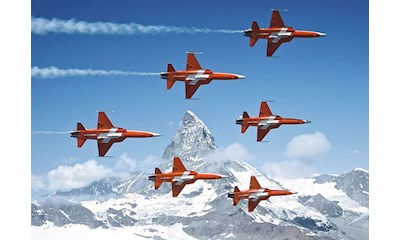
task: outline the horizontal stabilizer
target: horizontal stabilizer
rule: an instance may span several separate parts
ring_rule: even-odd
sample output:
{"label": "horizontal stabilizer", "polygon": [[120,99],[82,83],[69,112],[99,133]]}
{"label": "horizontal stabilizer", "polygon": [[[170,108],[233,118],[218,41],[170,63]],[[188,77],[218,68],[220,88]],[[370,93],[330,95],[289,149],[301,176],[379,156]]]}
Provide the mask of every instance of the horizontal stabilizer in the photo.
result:
{"label": "horizontal stabilizer", "polygon": [[175,72],[175,70],[172,64],[168,64],[167,71],[168,72]]}
{"label": "horizontal stabilizer", "polygon": [[82,123],[77,123],[77,128],[78,132],[80,130],[86,130]]}
{"label": "horizontal stabilizer", "polygon": [[252,26],[252,30],[250,38],[250,47],[253,47],[256,43],[258,39],[258,35],[257,34],[259,33],[260,29],[256,21],[253,21]]}
{"label": "horizontal stabilizer", "polygon": [[249,125],[246,124],[242,124],[241,133],[245,133],[249,126]]}
{"label": "horizontal stabilizer", "polygon": [[174,85],[175,81],[175,80],[172,74],[169,74],[175,72],[175,70],[172,64],[168,64],[167,70],[168,74],[167,83],[167,89],[169,89]]}
{"label": "horizontal stabilizer", "polygon": [[154,184],[155,189],[157,189],[161,186],[162,182],[159,180],[160,179],[156,177],[156,181],[155,179]]}
{"label": "horizontal stabilizer", "polygon": [[159,176],[155,176],[158,174],[162,174],[161,170],[159,168],[155,168],[154,174],[155,172],[154,181],[154,185],[155,189],[157,189],[161,186],[162,182],[163,181],[161,181]]}
{"label": "horizontal stabilizer", "polygon": [[253,21],[252,26],[252,33],[255,34],[253,33],[257,33],[261,30],[260,29],[257,22],[255,21]]}
{"label": "horizontal stabilizer", "polygon": [[251,36],[250,39],[250,47],[253,47],[257,41],[258,39],[258,37],[255,37]]}
{"label": "horizontal stabilizer", "polygon": [[171,87],[174,85],[175,81],[173,78],[172,76],[172,78],[168,77],[167,82],[167,89],[173,88]]}
{"label": "horizontal stabilizer", "polygon": [[86,138],[77,138],[77,142],[78,148],[82,147],[84,144],[86,140]]}
{"label": "horizontal stabilizer", "polygon": [[240,191],[238,187],[236,185],[234,188],[234,193],[232,194],[233,196],[233,205],[235,206],[239,203],[240,199],[238,194],[235,194],[240,192]]}

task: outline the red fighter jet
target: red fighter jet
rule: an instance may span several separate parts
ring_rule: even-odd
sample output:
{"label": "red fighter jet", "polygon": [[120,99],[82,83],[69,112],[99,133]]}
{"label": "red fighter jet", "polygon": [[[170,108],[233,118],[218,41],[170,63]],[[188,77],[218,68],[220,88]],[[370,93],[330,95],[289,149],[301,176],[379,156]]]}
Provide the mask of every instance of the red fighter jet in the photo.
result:
{"label": "red fighter jet", "polygon": [[223,178],[226,176],[216,174],[204,173],[198,173],[194,171],[186,170],[179,157],[174,157],[173,166],[172,172],[168,172],[162,173],[159,168],[155,168],[155,174],[148,177],[149,180],[154,181],[155,189],[158,189],[163,182],[172,182],[172,193],[173,197],[177,197],[184,187],[188,184],[193,184],[197,180],[201,179],[202,180],[210,180]]}
{"label": "red fighter jet", "polygon": [[322,37],[327,35],[319,32],[310,31],[296,30],[294,28],[286,26],[283,21],[278,10],[273,10],[270,26],[269,28],[262,28],[260,29],[256,21],[253,21],[252,28],[244,31],[244,36],[250,37],[250,47],[253,47],[259,38],[268,40],[267,47],[267,56],[270,58],[283,42],[290,42],[294,38],[309,38]]}
{"label": "red fighter jet", "polygon": [[220,73],[214,72],[208,69],[203,69],[198,62],[194,54],[195,53],[188,53],[187,59],[186,70],[176,71],[172,65],[168,63],[167,72],[161,72],[161,78],[167,80],[167,89],[170,89],[176,81],[184,81],[185,83],[186,99],[190,99],[201,85],[205,84],[209,84],[213,80],[232,80],[245,78],[245,76],[240,75],[236,74],[226,73]]}
{"label": "red fighter jet", "polygon": [[236,185],[233,193],[228,193],[228,197],[233,199],[233,205],[236,206],[242,198],[243,199],[249,199],[248,206],[248,211],[251,212],[254,210],[261,200],[266,200],[270,198],[272,196],[279,196],[295,194],[296,193],[285,190],[273,190],[266,188],[262,188],[256,178],[256,177],[252,176],[250,182],[250,188],[249,190],[241,191],[239,189]]}
{"label": "red fighter jet", "polygon": [[92,139],[97,140],[98,146],[98,153],[100,157],[103,157],[115,142],[121,142],[127,138],[141,138],[156,137],[161,135],[159,134],[151,132],[126,130],[125,128],[114,127],[104,112],[98,112],[98,123],[96,129],[86,129],[81,123],[77,123],[77,131],[70,131],[71,137],[77,138],[77,142],[78,148],[82,147],[87,139]]}
{"label": "red fighter jet", "polygon": [[241,131],[244,134],[249,126],[258,126],[257,137],[257,141],[262,141],[263,139],[271,129],[278,128],[283,124],[298,124],[311,123],[311,121],[298,119],[288,118],[283,118],[277,115],[273,115],[269,107],[265,101],[261,102],[259,117],[249,117],[248,112],[243,112],[243,115],[236,119],[236,124],[240,125],[242,126]]}

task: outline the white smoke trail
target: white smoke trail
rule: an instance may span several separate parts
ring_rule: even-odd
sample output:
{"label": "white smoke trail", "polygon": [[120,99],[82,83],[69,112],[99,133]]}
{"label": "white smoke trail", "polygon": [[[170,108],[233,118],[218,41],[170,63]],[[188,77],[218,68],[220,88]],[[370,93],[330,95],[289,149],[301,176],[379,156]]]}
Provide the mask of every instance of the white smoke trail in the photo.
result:
{"label": "white smoke trail", "polygon": [[56,67],[52,66],[51,67],[39,68],[35,66],[31,68],[31,78],[41,78],[45,79],[52,78],[71,77],[76,76],[153,76],[158,75],[161,73],[143,72],[127,71],[109,70],[105,70],[83,69],[60,69]]}
{"label": "white smoke trail", "polygon": [[108,22],[93,22],[79,21],[74,19],[64,20],[55,18],[51,19],[31,17],[31,32],[35,34],[46,35],[47,33],[82,34],[86,34],[93,35],[97,34],[110,35],[124,35],[147,34],[154,34],[152,35],[167,33],[189,33],[193,34],[198,33],[242,33],[243,30],[210,29],[208,28],[184,27],[155,25],[144,25],[136,23],[126,23],[124,24]]}
{"label": "white smoke trail", "polygon": [[67,132],[57,131],[44,131],[38,130],[40,131],[34,131],[33,130],[32,135],[44,134],[46,135],[57,134],[67,134],[71,132],[65,131]]}

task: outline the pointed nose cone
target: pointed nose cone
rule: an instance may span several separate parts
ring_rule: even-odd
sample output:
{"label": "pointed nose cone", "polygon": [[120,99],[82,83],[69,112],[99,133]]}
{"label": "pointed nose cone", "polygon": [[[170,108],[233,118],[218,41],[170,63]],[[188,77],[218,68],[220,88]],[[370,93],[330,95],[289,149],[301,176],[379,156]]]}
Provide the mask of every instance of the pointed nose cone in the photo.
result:
{"label": "pointed nose cone", "polygon": [[158,137],[162,135],[160,134],[151,132],[153,138],[154,137]]}
{"label": "pointed nose cone", "polygon": [[242,79],[246,78],[246,76],[237,74],[235,74],[238,79]]}
{"label": "pointed nose cone", "polygon": [[228,176],[224,175],[219,175],[221,179],[222,178],[228,178]]}
{"label": "pointed nose cone", "polygon": [[307,120],[303,120],[304,123],[311,123],[311,121]]}
{"label": "pointed nose cone", "polygon": [[318,31],[319,37],[324,37],[328,35],[324,33],[319,33]]}
{"label": "pointed nose cone", "polygon": [[227,176],[217,174],[203,173],[199,173],[198,176],[198,178],[203,179],[217,179],[226,178]]}

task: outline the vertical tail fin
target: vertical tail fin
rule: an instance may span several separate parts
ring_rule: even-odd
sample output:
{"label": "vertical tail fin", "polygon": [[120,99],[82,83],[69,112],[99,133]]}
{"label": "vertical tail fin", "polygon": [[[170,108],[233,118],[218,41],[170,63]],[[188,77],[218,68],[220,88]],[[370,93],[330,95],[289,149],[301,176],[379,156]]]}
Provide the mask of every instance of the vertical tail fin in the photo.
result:
{"label": "vertical tail fin", "polygon": [[[245,120],[242,125],[241,132],[243,133],[247,132],[246,131],[249,126],[249,124],[248,126],[245,122]],[[247,112],[245,112],[247,111],[243,112],[242,119],[250,118],[249,117],[249,116]]]}
{"label": "vertical tail fin", "polygon": [[[79,138],[78,136],[77,140],[77,144],[78,148],[82,147],[84,144],[86,140],[86,138]],[[77,131],[84,130],[86,130],[82,123],[77,123]]]}
{"label": "vertical tail fin", "polygon": [[[172,74],[168,74],[167,85],[167,89],[169,89],[174,85],[175,81]],[[175,72],[175,70],[172,64],[168,64],[167,71],[168,73],[173,72]]]}
{"label": "vertical tail fin", "polygon": [[241,191],[239,189],[236,185],[234,189],[234,190],[233,205],[235,206],[239,203],[240,199],[238,195],[236,193]]}
{"label": "vertical tail fin", "polygon": [[257,34],[259,33],[260,29],[256,21],[253,21],[252,26],[252,33],[250,37],[250,47],[253,47],[257,41],[258,40],[258,36]]}
{"label": "vertical tail fin", "polygon": [[[155,180],[154,183],[155,189],[157,189],[161,186],[162,182],[161,182],[159,177],[157,176],[155,176]],[[155,174],[162,174],[161,170],[159,168],[155,168]]]}

